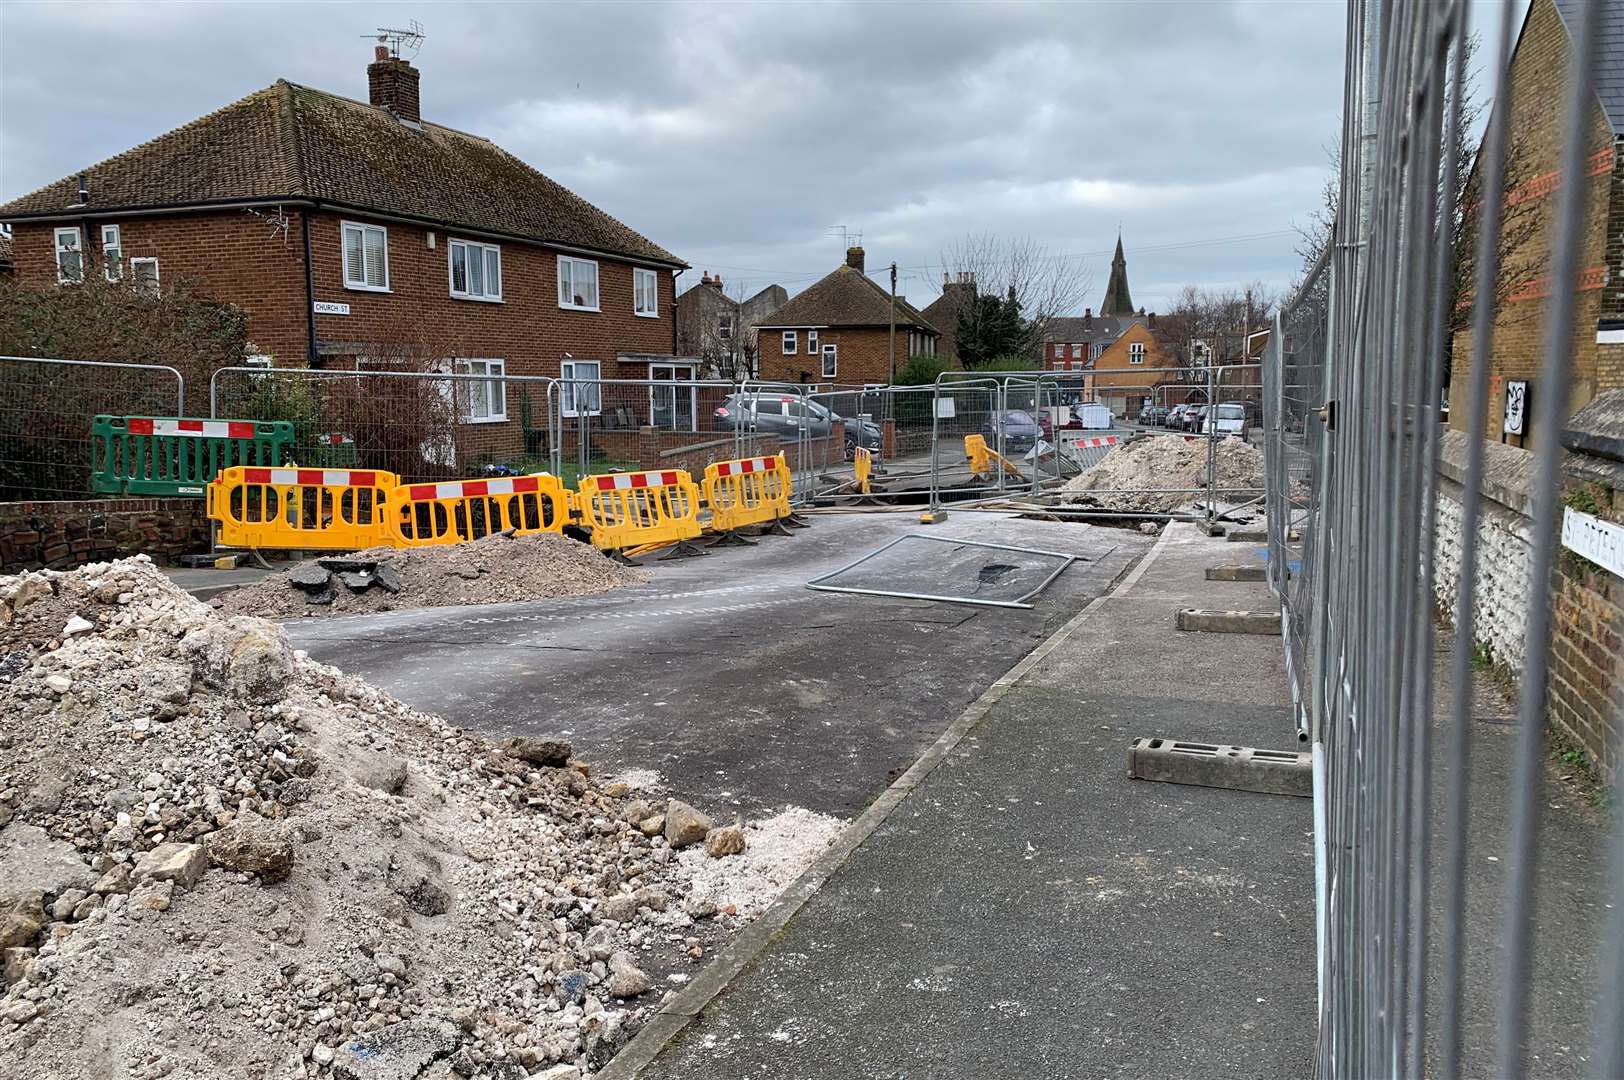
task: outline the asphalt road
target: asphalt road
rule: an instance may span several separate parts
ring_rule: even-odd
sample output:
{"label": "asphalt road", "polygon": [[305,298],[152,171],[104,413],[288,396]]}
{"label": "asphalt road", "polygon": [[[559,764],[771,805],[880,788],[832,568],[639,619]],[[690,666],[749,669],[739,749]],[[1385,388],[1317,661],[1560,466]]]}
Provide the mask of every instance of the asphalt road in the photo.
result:
{"label": "asphalt road", "polygon": [[[385,688],[409,703],[486,734],[561,734],[600,770],[657,769],[672,791],[715,813],[754,814],[791,804],[851,817],[913,760],[963,708],[1051,631],[1101,592],[1149,547],[1149,539],[1131,531],[955,511],[944,524],[920,527],[912,513],[817,515],[813,528],[690,560],[656,563],[654,581],[594,597],[295,621],[287,629],[297,647]],[[1027,611],[811,591],[804,584],[907,532],[1064,550],[1080,556]],[[916,560],[897,566],[891,587],[923,591],[977,584],[964,559],[946,558],[926,545]],[[989,551],[985,563],[1010,563],[1011,558]]]}

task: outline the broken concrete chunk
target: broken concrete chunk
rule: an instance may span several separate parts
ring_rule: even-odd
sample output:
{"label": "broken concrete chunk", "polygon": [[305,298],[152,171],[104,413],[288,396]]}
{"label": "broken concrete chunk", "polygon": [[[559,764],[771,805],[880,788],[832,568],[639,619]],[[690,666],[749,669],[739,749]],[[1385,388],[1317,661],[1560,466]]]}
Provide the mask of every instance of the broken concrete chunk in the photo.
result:
{"label": "broken concrete chunk", "polygon": [[337,1049],[332,1064],[332,1075],[340,1080],[412,1080],[428,1073],[429,1067],[455,1053],[462,1041],[454,1025],[444,1021],[408,1020],[354,1038]]}
{"label": "broken concrete chunk", "polygon": [[85,633],[94,629],[94,624],[75,613],[66,623],[63,632],[63,636],[70,637]]}
{"label": "broken concrete chunk", "polygon": [[202,845],[168,842],[141,854],[134,867],[131,878],[136,882],[173,882],[187,889],[193,887],[206,870],[208,861]]}
{"label": "broken concrete chunk", "polygon": [[715,823],[705,814],[688,804],[676,799],[669,799],[667,807],[664,833],[666,840],[675,849],[703,842]]}
{"label": "broken concrete chunk", "polygon": [[356,758],[349,771],[352,777],[360,784],[389,794],[398,794],[404,787],[408,777],[408,769],[404,759],[389,753],[377,752],[363,752]]}
{"label": "broken concrete chunk", "polygon": [[327,568],[315,563],[303,563],[288,572],[288,582],[295,587],[310,592],[319,591],[328,587],[332,574]]}
{"label": "broken concrete chunk", "polygon": [[244,813],[229,825],[207,836],[203,842],[211,865],[225,869],[256,874],[264,884],[283,881],[289,874],[294,856],[294,849],[284,830],[274,823],[251,813]]}
{"label": "broken concrete chunk", "polygon": [[374,582],[374,575],[367,571],[348,571],[337,574],[339,581],[353,592],[360,592],[370,587]]}
{"label": "broken concrete chunk", "polygon": [[572,751],[571,745],[561,740],[523,736],[510,738],[508,745],[509,754],[518,759],[537,766],[561,768],[568,764]]}
{"label": "broken concrete chunk", "polygon": [[705,838],[707,854],[714,859],[741,853],[745,850],[745,840],[742,828],[736,824],[712,829]]}
{"label": "broken concrete chunk", "polygon": [[374,572],[375,581],[377,585],[392,594],[398,594],[404,589],[405,583],[398,570],[393,566],[387,563],[380,563]]}
{"label": "broken concrete chunk", "polygon": [[337,595],[336,591],[330,586],[320,590],[308,592],[306,598],[307,604],[321,606],[329,605],[335,602]]}

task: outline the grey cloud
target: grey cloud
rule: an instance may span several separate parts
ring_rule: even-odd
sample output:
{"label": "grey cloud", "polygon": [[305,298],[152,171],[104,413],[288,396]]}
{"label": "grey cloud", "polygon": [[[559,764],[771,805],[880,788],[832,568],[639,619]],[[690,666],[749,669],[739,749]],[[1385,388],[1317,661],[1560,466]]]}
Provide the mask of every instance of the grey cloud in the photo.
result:
{"label": "grey cloud", "polygon": [[[863,232],[871,270],[895,259],[911,300],[930,300],[942,250],[968,231],[1034,236],[1061,253],[1107,252],[1122,224],[1137,303],[1164,307],[1182,282],[1289,281],[1296,267],[1292,236],[1194,248],[1169,245],[1285,231],[1312,211],[1326,172],[1324,148],[1339,124],[1344,9],[1340,5],[1207,2],[1146,4],[710,3],[535,4],[190,4],[119,6],[12,3],[0,8],[0,197],[17,196],[283,77],[363,99],[371,28],[417,17],[430,34],[419,56],[426,116],[489,137],[693,263],[751,287],[781,280],[793,293],[841,260],[837,223]],[[1093,292],[1103,291],[1107,259],[1092,258]]]}

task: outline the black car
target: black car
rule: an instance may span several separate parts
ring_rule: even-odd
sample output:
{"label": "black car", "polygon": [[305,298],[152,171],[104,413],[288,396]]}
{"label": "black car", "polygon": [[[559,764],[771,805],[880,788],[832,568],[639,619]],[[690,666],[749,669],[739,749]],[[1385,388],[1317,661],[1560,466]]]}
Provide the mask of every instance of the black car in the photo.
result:
{"label": "black car", "polygon": [[1138,413],[1138,423],[1143,426],[1162,426],[1166,423],[1170,410],[1166,406],[1146,405]]}

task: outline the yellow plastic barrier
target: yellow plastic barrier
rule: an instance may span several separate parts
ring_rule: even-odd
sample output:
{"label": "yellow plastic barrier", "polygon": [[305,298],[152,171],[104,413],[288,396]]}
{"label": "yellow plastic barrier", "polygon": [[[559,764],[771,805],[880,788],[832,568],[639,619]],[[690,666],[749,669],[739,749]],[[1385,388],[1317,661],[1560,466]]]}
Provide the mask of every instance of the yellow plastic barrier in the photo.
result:
{"label": "yellow plastic barrier", "polygon": [[517,477],[399,485],[390,496],[390,517],[396,546],[407,547],[455,544],[511,529],[515,535],[532,535],[546,532],[561,533],[570,518],[566,489],[557,477],[544,473]]}
{"label": "yellow plastic barrier", "polygon": [[399,482],[396,474],[373,470],[273,468],[238,466],[221,470],[206,491],[208,516],[219,524],[218,543],[231,547],[354,550],[395,543],[386,513],[387,501]]}
{"label": "yellow plastic barrier", "polygon": [[669,470],[585,476],[580,480],[577,497],[582,524],[590,529],[593,546],[609,551],[654,544],[678,543],[700,536],[701,528],[698,518],[701,493],[686,470]]}
{"label": "yellow plastic barrier", "polygon": [[774,457],[758,457],[718,462],[708,466],[704,475],[703,492],[711,513],[711,529],[717,532],[730,532],[745,526],[768,523],[790,515],[791,473],[781,453]]}
{"label": "yellow plastic barrier", "polygon": [[971,434],[964,437],[964,444],[970,471],[974,477],[991,477],[994,461],[998,462],[1006,472],[1018,478],[1025,479],[1024,474],[1010,462],[988,446],[984,437],[979,434]]}
{"label": "yellow plastic barrier", "polygon": [[859,447],[854,451],[853,463],[855,484],[860,495],[865,496],[871,495],[869,481],[872,470],[872,454],[867,448]]}

